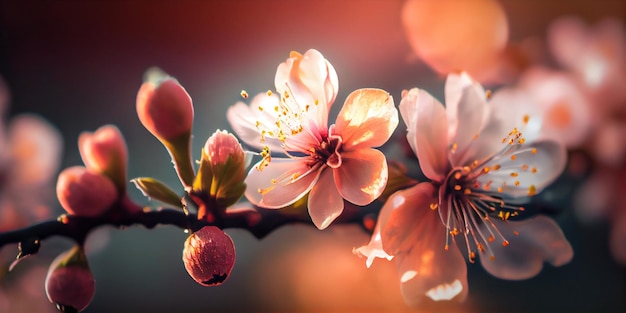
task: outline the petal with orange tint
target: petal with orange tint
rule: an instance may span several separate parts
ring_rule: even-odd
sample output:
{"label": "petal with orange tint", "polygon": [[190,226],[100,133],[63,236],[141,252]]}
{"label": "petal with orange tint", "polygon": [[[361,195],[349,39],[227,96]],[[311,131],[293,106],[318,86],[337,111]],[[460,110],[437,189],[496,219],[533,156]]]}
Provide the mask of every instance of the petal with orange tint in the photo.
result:
{"label": "petal with orange tint", "polygon": [[[433,184],[425,182],[404,190],[399,191],[395,193],[386,201],[381,210],[378,222],[380,228],[382,241],[384,250],[391,255],[402,253],[407,253],[423,234],[438,231],[445,234],[445,230],[440,220],[437,211],[430,209],[431,204],[436,202],[436,190]],[[436,223],[428,223],[424,221],[430,221],[429,215],[431,215],[437,218]]]}
{"label": "petal with orange tint", "polygon": [[338,190],[343,198],[352,203],[359,205],[366,205],[370,203],[380,196],[386,185],[388,178],[388,172],[386,159],[383,153],[374,149],[362,149],[355,151],[349,151],[341,153],[342,159],[342,165],[334,170],[334,180]]}
{"label": "petal with orange tint", "polygon": [[308,209],[310,217],[318,229],[322,230],[329,226],[342,212],[344,207],[344,202],[335,185],[333,179],[333,172],[329,169],[327,169],[322,172],[319,179],[315,185],[311,190],[308,200]]}
{"label": "petal with orange tint", "polygon": [[569,262],[573,257],[573,250],[560,228],[553,220],[545,216],[539,215],[523,221],[501,221],[494,218],[493,222],[509,243],[508,245],[493,244],[488,247],[494,258],[480,256],[481,265],[491,274],[502,279],[518,280],[532,277],[538,274],[542,268],[544,261],[556,266],[560,266]]}
{"label": "petal with orange tint", "polygon": [[320,170],[318,169],[311,171],[305,163],[300,159],[275,158],[262,170],[258,170],[256,165],[251,169],[245,181],[246,185],[245,197],[252,203],[264,208],[276,209],[285,207],[293,203],[310,191],[319,176]]}
{"label": "petal with orange tint", "polygon": [[410,145],[417,156],[422,170],[426,176],[432,180],[437,181],[442,181],[447,170],[448,162],[447,156],[448,152],[448,123],[446,117],[446,111],[442,104],[427,92],[416,88],[414,88],[404,94],[399,106],[400,112],[404,121],[407,126],[407,138]]}
{"label": "petal with orange tint", "polygon": [[343,147],[348,150],[381,146],[388,140],[398,124],[398,113],[394,105],[393,99],[391,95],[385,91],[380,89],[358,89],[350,94],[347,98],[337,118],[335,132],[343,137]]}
{"label": "petal with orange tint", "polygon": [[[413,228],[417,229],[413,234],[410,250],[397,254],[396,259],[398,271],[400,277],[402,294],[406,302],[410,305],[418,304],[427,297],[434,301],[453,300],[464,301],[468,294],[467,277],[467,271],[465,260],[455,245],[446,250],[446,231],[440,220],[436,211],[421,207],[420,209],[426,212],[417,220],[410,220],[414,223]],[[406,203],[411,206],[411,200]]]}

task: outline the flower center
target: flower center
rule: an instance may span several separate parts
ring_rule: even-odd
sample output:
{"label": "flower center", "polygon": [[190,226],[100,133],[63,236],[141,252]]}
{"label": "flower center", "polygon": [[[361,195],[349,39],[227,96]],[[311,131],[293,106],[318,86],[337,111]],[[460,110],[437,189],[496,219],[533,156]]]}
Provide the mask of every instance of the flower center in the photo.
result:
{"label": "flower center", "polygon": [[309,166],[311,168],[317,165],[325,164],[332,168],[337,168],[341,166],[342,162],[340,151],[342,143],[342,137],[335,135],[329,135],[331,136],[324,137],[319,145],[310,149],[310,153],[309,155],[310,159]]}
{"label": "flower center", "polygon": [[[504,246],[508,246],[509,242],[494,223],[493,218],[497,218],[506,221],[524,211],[523,207],[507,204],[504,200],[506,187],[523,188],[520,175],[531,175],[537,172],[536,168],[523,163],[523,159],[527,159],[537,153],[537,149],[524,147],[525,140],[522,135],[517,129],[513,129],[502,141],[503,147],[500,151],[480,161],[476,160],[465,166],[452,167],[443,181],[439,182],[439,197],[438,202],[431,205],[432,210],[438,209],[442,222],[447,229],[445,249],[448,249],[451,237],[453,241],[457,235],[462,235],[466,244],[469,261],[473,263],[476,256],[476,250],[490,255],[491,260],[496,258],[490,245],[497,240]],[[536,190],[534,185],[528,185],[528,196],[534,195]],[[451,147],[451,154],[455,148],[454,143]],[[507,182],[504,177],[514,180]]]}

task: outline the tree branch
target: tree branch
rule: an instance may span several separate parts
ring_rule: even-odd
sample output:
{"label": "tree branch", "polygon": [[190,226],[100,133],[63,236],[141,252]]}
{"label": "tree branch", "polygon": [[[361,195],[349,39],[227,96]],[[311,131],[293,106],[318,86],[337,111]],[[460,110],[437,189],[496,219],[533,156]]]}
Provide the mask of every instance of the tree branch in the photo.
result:
{"label": "tree branch", "polygon": [[[191,213],[187,214],[177,209],[164,208],[156,210],[143,210],[130,214],[107,214],[97,217],[84,217],[69,215],[61,215],[58,219],[43,222],[8,232],[0,233],[0,248],[7,244],[36,240],[41,241],[54,236],[60,236],[72,239],[82,245],[91,231],[99,227],[106,225],[121,227],[140,225],[150,229],[160,225],[169,225],[196,231],[205,226],[216,226],[222,228],[238,228],[248,230],[251,234],[260,239],[280,227],[288,224],[301,223],[312,225],[307,213],[301,214],[291,211],[260,209],[253,211],[226,213],[220,216],[213,222],[198,220],[196,214]],[[373,212],[371,207],[357,207],[347,203],[342,216],[333,224],[350,223],[357,223],[362,224],[364,216]]]}

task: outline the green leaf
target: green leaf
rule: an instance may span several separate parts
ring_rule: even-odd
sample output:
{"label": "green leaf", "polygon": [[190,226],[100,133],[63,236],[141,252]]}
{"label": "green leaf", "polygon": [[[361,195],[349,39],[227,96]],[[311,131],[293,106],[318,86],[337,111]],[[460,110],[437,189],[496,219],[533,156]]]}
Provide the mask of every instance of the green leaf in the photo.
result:
{"label": "green leaf", "polygon": [[158,200],[165,203],[173,205],[177,207],[182,208],[181,197],[178,195],[163,183],[153,178],[147,177],[134,178],[136,179],[131,180],[140,191],[147,197]]}

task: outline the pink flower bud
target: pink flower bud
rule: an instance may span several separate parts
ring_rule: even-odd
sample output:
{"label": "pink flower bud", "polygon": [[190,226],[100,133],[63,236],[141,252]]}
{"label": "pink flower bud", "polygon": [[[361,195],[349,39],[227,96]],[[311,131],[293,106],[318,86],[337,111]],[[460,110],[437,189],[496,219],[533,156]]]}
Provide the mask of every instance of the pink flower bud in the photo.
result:
{"label": "pink flower bud", "polygon": [[[225,131],[217,130],[206,142],[202,152],[199,172],[192,188],[198,193],[208,194],[210,198],[215,200],[214,202],[219,208],[223,209],[236,203],[241,197],[245,191],[245,187],[244,180],[246,176],[246,158],[243,149],[235,136]],[[199,219],[205,216],[207,206],[199,206]]]}
{"label": "pink flower bud", "polygon": [[65,210],[70,214],[81,216],[92,217],[98,216],[104,213],[118,198],[118,192],[112,181],[108,177],[90,171],[86,168],[81,166],[75,166],[63,170],[59,175],[56,190],[59,201]]}
{"label": "pink flower bud", "polygon": [[90,304],[95,292],[95,282],[92,274],[89,268],[86,257],[83,250],[78,245],[71,250],[61,254],[51,263],[45,282],[45,288],[48,299],[53,303],[63,307],[71,307],[79,311],[83,310]]}
{"label": "pink flower bud", "polygon": [[157,72],[154,70],[148,72],[148,80],[143,83],[138,92],[136,102],[136,107],[139,118],[144,127],[160,140],[170,141],[184,134],[190,133],[192,126],[194,112],[192,104],[192,100],[184,88],[173,78],[163,73]]}
{"label": "pink flower bud", "polygon": [[126,143],[123,136],[117,127],[112,125],[106,125],[98,129],[94,132],[84,132],[80,134],[78,142],[80,154],[84,163],[88,169],[97,173],[106,175],[113,180],[120,190],[125,190],[128,153]]}
{"label": "pink flower bud", "polygon": [[203,151],[207,155],[210,162],[214,168],[224,166],[230,162],[234,165],[237,165],[231,170],[236,170],[236,174],[232,172],[228,175],[234,175],[243,177],[245,174],[245,156],[241,145],[235,136],[226,131],[217,130],[214,134],[209,137],[204,146]]}
{"label": "pink flower bud", "polygon": [[226,280],[234,265],[235,259],[235,250],[233,241],[226,233],[217,227],[213,226],[205,226],[200,230],[190,235],[185,242],[183,253],[183,260],[186,270],[193,279],[200,284],[206,286],[215,286],[220,285]]}

